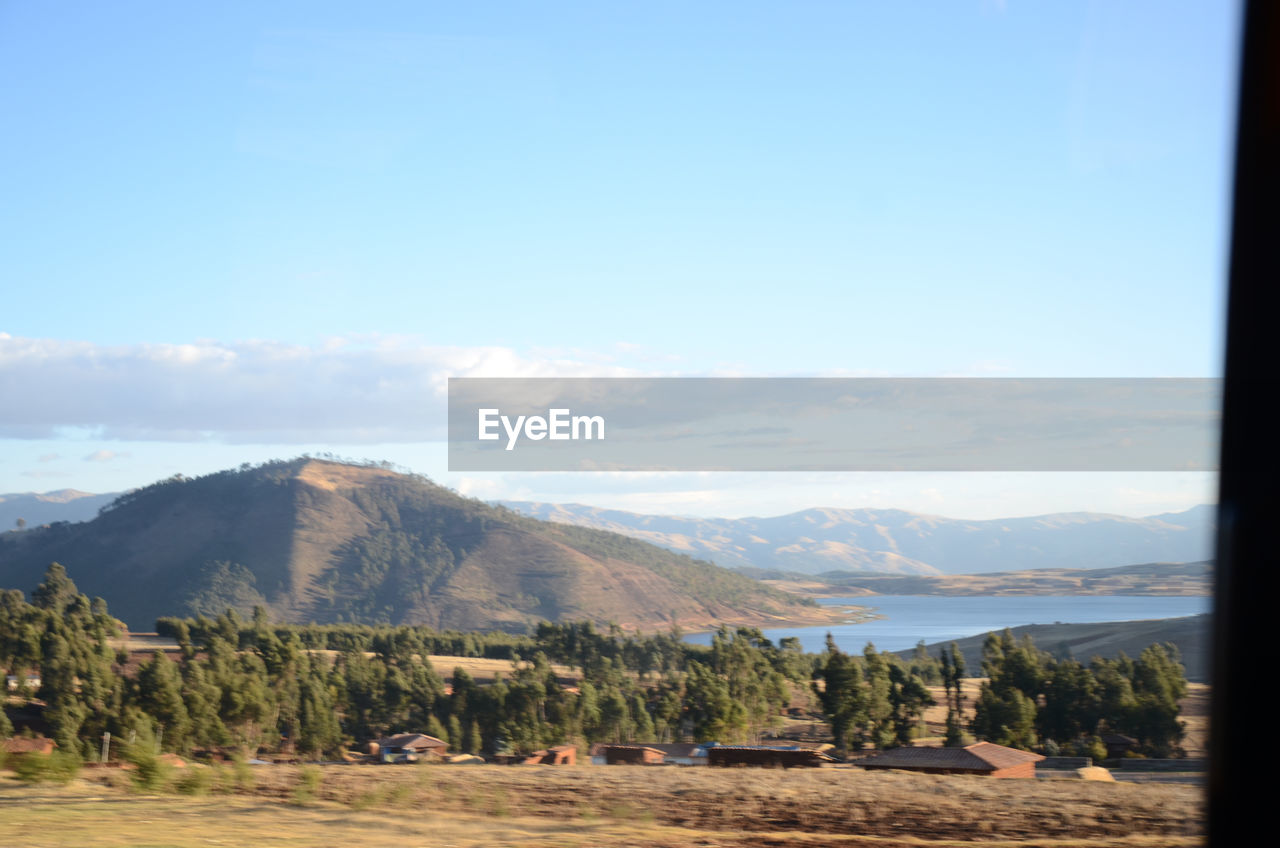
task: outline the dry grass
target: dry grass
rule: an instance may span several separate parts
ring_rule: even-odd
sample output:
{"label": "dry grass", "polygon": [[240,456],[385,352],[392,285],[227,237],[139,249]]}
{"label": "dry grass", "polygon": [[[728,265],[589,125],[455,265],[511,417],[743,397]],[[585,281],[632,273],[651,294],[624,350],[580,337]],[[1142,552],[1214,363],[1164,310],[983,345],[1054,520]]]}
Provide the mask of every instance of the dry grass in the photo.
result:
{"label": "dry grass", "polygon": [[1182,745],[1189,757],[1207,757],[1207,749],[1209,725],[1209,716],[1210,686],[1203,683],[1188,683],[1188,695],[1181,703],[1181,717],[1186,725],[1186,733]]}
{"label": "dry grass", "polygon": [[[712,845],[771,845],[813,839],[815,844],[852,841],[880,845],[918,839],[937,845],[998,844],[1170,845],[1194,843],[1202,832],[1201,792],[1194,787],[1163,784],[1101,784],[1082,781],[995,780],[977,777],[868,773],[852,768],[797,770],[614,767],[386,766],[323,766],[318,784],[305,805],[297,803],[304,772],[291,766],[257,767],[253,788],[234,790],[228,781],[218,781],[223,797],[141,799],[109,784],[120,777],[103,771],[77,791],[98,793],[104,801],[93,808],[100,822],[106,810],[115,830],[132,832],[148,816],[164,816],[166,845],[215,844],[179,841],[169,824],[237,809],[229,821],[257,821],[273,809],[272,825],[254,845],[291,844],[293,821],[298,834],[327,826],[325,842],[339,840],[350,822],[382,821],[384,833],[432,837],[430,844],[467,844],[469,828],[482,828],[486,836],[473,844],[507,844],[499,840],[522,838],[561,844]],[[59,810],[79,809],[58,790],[38,789],[39,807],[55,818]],[[144,843],[76,841],[74,826],[33,845],[104,845]],[[0,833],[16,813],[7,796],[19,791],[10,783],[0,790]],[[604,832],[627,834],[623,841],[605,838]],[[225,845],[245,842],[228,836]],[[434,825],[418,831],[428,817]]]}
{"label": "dry grass", "polygon": [[[357,810],[331,801],[308,807],[287,806],[262,798],[246,797],[206,799],[128,795],[84,782],[58,789],[19,786],[0,778],[0,828],[6,846],[17,848],[203,848],[210,846],[248,846],[272,848],[324,845],[358,845],[364,848],[403,848],[410,845],[470,848],[536,845],[566,848],[609,845],[642,848],[756,848],[789,845],[891,848],[975,845],[973,838],[922,842],[912,837],[788,832],[733,832],[677,827],[643,820],[575,815],[573,806],[562,806],[560,816],[496,816],[483,812],[403,806]],[[1192,837],[1138,835],[1099,840],[1033,838],[1029,840],[977,839],[986,848],[1017,845],[1023,848],[1080,848],[1097,845],[1137,848],[1192,845],[1199,841]]]}

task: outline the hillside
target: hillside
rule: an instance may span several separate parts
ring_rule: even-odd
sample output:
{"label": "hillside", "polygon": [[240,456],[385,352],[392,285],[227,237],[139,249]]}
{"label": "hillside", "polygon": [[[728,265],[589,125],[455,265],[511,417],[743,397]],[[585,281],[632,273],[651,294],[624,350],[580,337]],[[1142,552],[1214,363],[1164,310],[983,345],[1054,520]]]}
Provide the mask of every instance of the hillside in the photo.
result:
{"label": "hillside", "polygon": [[119,493],[103,494],[93,494],[72,489],[64,489],[43,493],[20,493],[0,494],[0,532],[14,529],[18,520],[23,520],[28,528],[59,521],[75,522],[88,520],[94,517],[99,509],[115,499]]}
{"label": "hillside", "polygon": [[188,479],[177,477],[123,495],[92,521],[0,534],[0,585],[31,591],[50,562],[61,562],[83,592],[106,599],[114,613],[137,629],[147,629],[159,615],[215,613],[230,605],[245,612],[262,603],[275,618],[292,622],[356,621],[422,624],[440,628],[522,630],[535,620],[592,620],[648,629],[823,620],[824,611],[730,571],[616,534],[538,521],[466,498],[422,478],[377,468],[301,458]]}
{"label": "hillside", "polygon": [[[1120,622],[1070,623],[1019,626],[1010,629],[1017,639],[1029,634],[1037,647],[1059,656],[1069,656],[1086,663],[1094,656],[1113,658],[1123,653],[1132,658],[1138,657],[1145,648],[1154,643],[1172,643],[1178,647],[1188,680],[1207,683],[1209,674],[1210,618],[1207,614],[1187,617]],[[969,675],[981,674],[981,649],[987,634],[981,634],[954,641],[964,656]],[[946,642],[927,646],[934,656]],[[904,658],[911,655],[911,651],[898,652]]]}
{"label": "hillside", "polygon": [[1111,568],[1085,569],[1046,569],[961,575],[915,575],[863,574],[834,571],[812,576],[773,570],[743,568],[742,573],[786,591],[829,597],[862,594],[974,596],[1027,595],[1122,595],[1209,596],[1213,589],[1213,564],[1207,561],[1191,563],[1151,563]]}
{"label": "hillside", "polygon": [[1201,506],[1182,512],[1140,518],[1085,512],[990,520],[961,520],[897,510],[818,508],[776,517],[732,519],[649,515],[570,504],[504,502],[506,506],[540,519],[618,532],[732,568],[751,567],[815,574],[835,570],[907,575],[967,574],[1054,568],[1104,568],[1147,562],[1190,562],[1206,560],[1212,555],[1214,507]]}

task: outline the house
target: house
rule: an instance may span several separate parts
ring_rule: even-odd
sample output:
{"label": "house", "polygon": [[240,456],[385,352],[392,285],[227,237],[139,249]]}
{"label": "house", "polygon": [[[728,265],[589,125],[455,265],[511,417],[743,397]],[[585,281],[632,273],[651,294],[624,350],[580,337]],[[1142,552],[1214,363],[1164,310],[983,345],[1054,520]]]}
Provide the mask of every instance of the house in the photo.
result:
{"label": "house", "polygon": [[13,738],[0,740],[0,751],[11,756],[23,756],[35,754],[48,756],[52,754],[56,744],[53,739],[45,737],[15,737]]}
{"label": "house", "polygon": [[42,679],[39,673],[35,671],[31,671],[21,674],[11,673],[6,675],[6,687],[9,692],[17,692],[21,687],[25,686],[26,691],[30,693],[36,693],[40,688],[42,683]]}
{"label": "house", "polygon": [[979,742],[968,746],[948,748],[938,747],[904,747],[892,749],[859,761],[857,765],[866,769],[895,769],[937,774],[971,774],[1002,778],[1035,778],[1035,764],[1045,758],[1040,755],[987,742]]}
{"label": "house", "polygon": [[1138,749],[1140,743],[1137,739],[1123,734],[1113,733],[1106,733],[1101,736],[1101,740],[1106,749],[1108,759],[1119,759]]}
{"label": "house", "polygon": [[778,768],[817,767],[837,762],[834,758],[818,750],[794,747],[738,746],[714,746],[707,749],[709,765],[718,767],[743,766]]}
{"label": "house", "polygon": [[708,745],[700,743],[644,743],[645,746],[662,752],[664,756],[664,763],[672,765],[690,766],[697,765],[708,765]]}
{"label": "house", "polygon": [[[590,762],[594,765],[619,764],[661,764],[686,766],[707,764],[707,749],[712,743],[658,743],[647,742],[627,744],[594,743],[589,750]],[[645,755],[634,753],[640,749],[646,749],[651,752]],[[654,750],[661,755],[661,759],[653,754]],[[609,754],[610,749],[614,749],[612,755]]]}
{"label": "house", "polygon": [[593,764],[618,765],[664,765],[665,754],[655,747],[645,745],[607,744],[598,743],[591,749],[591,760]]}
{"label": "house", "polygon": [[528,755],[498,755],[493,761],[503,764],[518,765],[576,765],[577,746],[569,745],[562,745],[536,751]]}
{"label": "house", "polygon": [[447,756],[447,743],[437,738],[419,733],[407,733],[385,738],[370,746],[372,753],[383,763],[415,762],[425,756],[442,757]]}

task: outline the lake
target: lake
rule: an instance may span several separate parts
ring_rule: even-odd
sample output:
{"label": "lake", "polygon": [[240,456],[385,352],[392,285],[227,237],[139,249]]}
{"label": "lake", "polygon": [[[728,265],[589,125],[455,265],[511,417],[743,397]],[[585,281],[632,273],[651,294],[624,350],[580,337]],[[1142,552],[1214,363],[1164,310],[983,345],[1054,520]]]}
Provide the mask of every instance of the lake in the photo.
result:
{"label": "lake", "polygon": [[[1210,612],[1213,598],[1167,596],[880,596],[818,599],[823,605],[867,607],[883,618],[858,623],[770,629],[762,631],[775,644],[784,637],[797,636],[806,652],[823,652],[828,631],[842,651],[859,654],[869,641],[881,650],[897,651],[911,649],[922,638],[927,644],[971,636],[993,630],[1029,624],[1088,623],[1181,617]],[[689,643],[710,645],[711,633],[686,636]]]}

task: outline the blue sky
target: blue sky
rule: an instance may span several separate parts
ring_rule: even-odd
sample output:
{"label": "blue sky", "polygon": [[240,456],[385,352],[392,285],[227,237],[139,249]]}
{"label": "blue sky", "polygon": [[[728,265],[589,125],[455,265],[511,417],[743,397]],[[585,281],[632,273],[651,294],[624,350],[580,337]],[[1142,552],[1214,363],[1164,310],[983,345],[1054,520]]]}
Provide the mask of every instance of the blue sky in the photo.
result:
{"label": "blue sky", "polygon": [[1204,501],[1212,479],[958,478],[683,478],[448,475],[438,443],[441,382],[449,376],[557,374],[983,376],[1216,376],[1220,365],[1237,11],[1231,3],[420,3],[0,4],[0,281],[0,490],[113,489],[309,450],[390,459],[476,494],[741,514],[867,502],[960,515],[1066,508],[1151,512]]}

